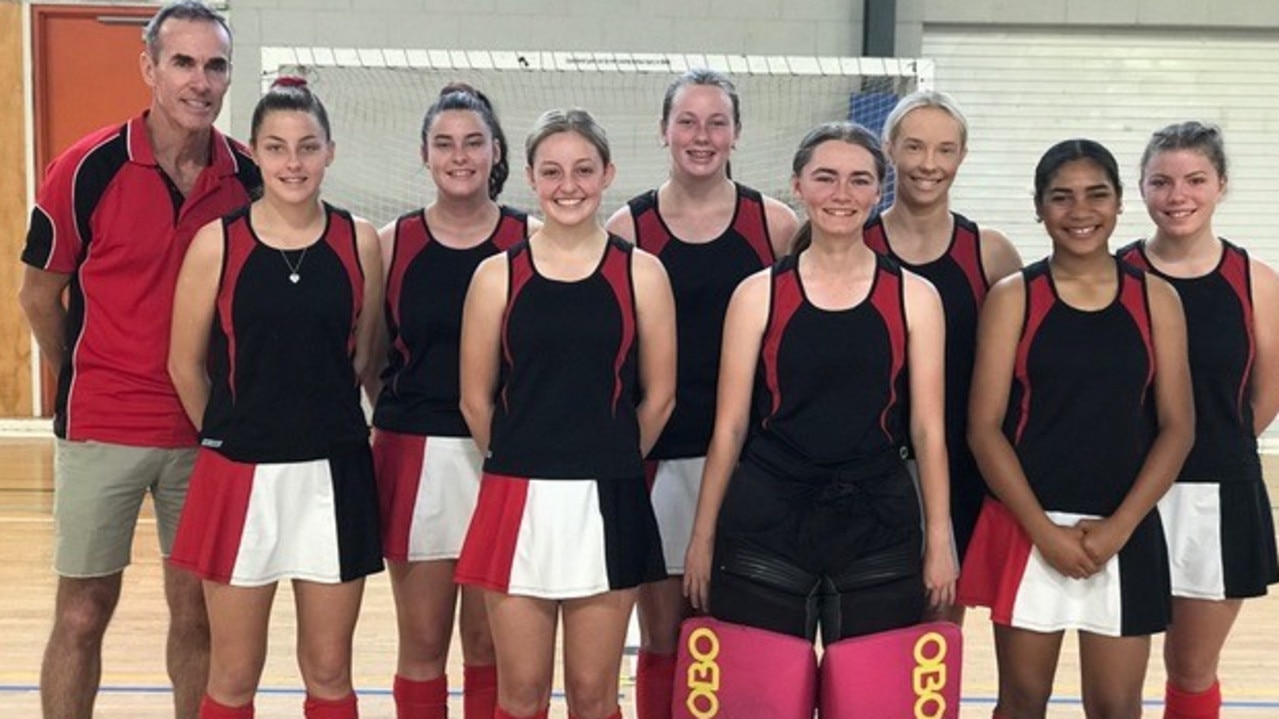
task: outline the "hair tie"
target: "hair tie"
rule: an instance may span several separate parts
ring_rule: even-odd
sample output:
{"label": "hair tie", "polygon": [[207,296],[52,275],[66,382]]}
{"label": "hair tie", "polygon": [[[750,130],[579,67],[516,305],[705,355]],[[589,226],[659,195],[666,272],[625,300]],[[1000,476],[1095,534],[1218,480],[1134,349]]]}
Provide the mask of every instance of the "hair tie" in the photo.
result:
{"label": "hair tie", "polygon": [[273,89],[278,87],[307,88],[308,83],[304,77],[291,75],[283,75],[276,78],[272,84]]}

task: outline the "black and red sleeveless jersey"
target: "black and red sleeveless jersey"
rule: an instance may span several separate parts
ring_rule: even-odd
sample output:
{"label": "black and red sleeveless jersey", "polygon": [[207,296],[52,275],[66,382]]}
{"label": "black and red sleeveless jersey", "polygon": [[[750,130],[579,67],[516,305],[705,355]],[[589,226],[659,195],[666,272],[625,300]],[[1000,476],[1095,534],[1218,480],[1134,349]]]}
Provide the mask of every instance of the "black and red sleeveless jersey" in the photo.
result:
{"label": "black and red sleeveless jersey", "polygon": [[879,456],[903,446],[906,438],[903,408],[906,399],[907,338],[902,269],[891,259],[876,254],[876,271],[867,297],[852,308],[832,311],[819,308],[807,300],[798,268],[798,257],[790,254],[772,267],[769,317],[762,339],[753,395],[752,443],[763,442],[793,459],[818,466],[835,466]]}
{"label": "black and red sleeveless jersey", "polygon": [[1157,430],[1153,391],[1155,364],[1145,273],[1117,260],[1118,286],[1114,300],[1102,310],[1088,311],[1073,308],[1058,297],[1047,259],[1022,269],[1025,286],[1025,310],[1004,428],[1033,490],[1045,509],[1106,516],[1114,512],[1132,487]]}
{"label": "black and red sleeveless jersey", "polygon": [[1250,390],[1256,347],[1254,333],[1250,262],[1245,250],[1223,239],[1221,260],[1212,271],[1199,277],[1187,278],[1169,276],[1158,271],[1149,260],[1141,241],[1128,245],[1117,252],[1121,259],[1169,281],[1180,295],[1186,320],[1196,422],[1196,441],[1178,476],[1181,481],[1245,482],[1261,480],[1261,465],[1257,450]]}
{"label": "black and red sleeveless jersey", "polygon": [[978,314],[990,286],[982,263],[980,233],[977,225],[962,215],[953,212],[953,230],[947,250],[935,260],[920,265],[906,262],[893,252],[881,216],[876,216],[864,229],[863,239],[870,249],[893,258],[905,268],[929,280],[938,291],[945,315],[945,418],[947,447],[953,481],[967,481],[976,487],[984,489],[966,440],[967,414],[972,373],[974,364]]}
{"label": "black and red sleeveless jersey", "polygon": [[522,241],[528,233],[527,214],[503,206],[493,232],[482,243],[467,249],[453,249],[439,242],[432,235],[422,209],[401,216],[396,222],[393,254],[388,267],[385,298],[385,316],[389,334],[388,363],[382,374],[383,386],[373,415],[374,426],[396,432],[432,436],[464,437],[470,434],[459,408],[459,344],[464,300],[474,271],[483,260]]}
{"label": "black and red sleeveless jersey", "polygon": [[656,189],[629,200],[637,245],[662,261],[670,280],[676,305],[678,354],[678,379],[675,410],[649,456],[655,460],[705,456],[713,428],[724,317],[733,291],[743,279],[775,262],[762,195],[753,189],[737,184],[737,204],[732,220],[723,233],[709,242],[691,243],[677,238],[661,217]]}
{"label": "black and red sleeveless jersey", "polygon": [[352,359],[357,321],[362,310],[364,277],[357,246],[354,221],[348,212],[326,205],[326,227],[321,237],[303,250],[282,251],[264,244],[252,229],[248,208],[223,219],[224,256],[209,349],[210,397],[203,421],[201,443],[233,460],[245,462],[297,462],[327,457],[337,445],[368,440]]}
{"label": "black and red sleeveless jersey", "polygon": [[638,393],[638,342],[632,266],[632,245],[610,234],[598,266],[588,277],[577,281],[559,281],[541,276],[527,240],[508,250],[509,274],[508,298],[501,328],[501,372],[492,425],[492,436],[485,471],[519,477],[545,479],[631,479],[643,476],[636,408]]}

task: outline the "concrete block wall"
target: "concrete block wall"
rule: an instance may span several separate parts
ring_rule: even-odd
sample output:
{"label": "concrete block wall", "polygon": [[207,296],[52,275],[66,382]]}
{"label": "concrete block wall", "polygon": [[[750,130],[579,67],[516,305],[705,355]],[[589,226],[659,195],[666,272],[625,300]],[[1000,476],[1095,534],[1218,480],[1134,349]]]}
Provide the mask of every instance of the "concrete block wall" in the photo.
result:
{"label": "concrete block wall", "polygon": [[994,25],[1037,25],[1172,28],[1221,28],[1270,29],[1279,28],[1279,4],[1271,0],[1237,0],[1226,2],[1219,0],[963,0],[898,0],[903,3],[918,2],[923,8],[924,23]]}
{"label": "concrete block wall", "polygon": [[236,35],[230,123],[234,133],[243,135],[260,88],[260,48],[266,46],[603,51],[855,56],[861,54],[862,4],[856,0],[731,0],[559,0],[229,0],[227,9]]}

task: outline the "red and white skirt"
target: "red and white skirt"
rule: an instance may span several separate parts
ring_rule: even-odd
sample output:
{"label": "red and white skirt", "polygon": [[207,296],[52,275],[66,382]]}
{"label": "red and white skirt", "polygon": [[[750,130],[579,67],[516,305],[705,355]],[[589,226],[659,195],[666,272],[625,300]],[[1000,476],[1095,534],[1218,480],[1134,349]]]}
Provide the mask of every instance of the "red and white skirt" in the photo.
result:
{"label": "red and white skirt", "polygon": [[[990,498],[985,501],[963,564],[958,589],[959,604],[990,607],[993,623],[1040,632],[1054,632],[1073,629],[1109,636],[1143,636],[1164,631],[1170,622],[1171,600],[1167,550],[1157,511],[1151,512],[1134,531],[1126,545],[1095,574],[1085,579],[1074,579],[1061,574],[1045,560],[1011,512],[1002,503]],[[1048,511],[1048,518],[1062,527],[1096,516]]]}
{"label": "red and white skirt", "polygon": [[643,478],[608,480],[578,479],[531,479],[484,473],[477,506],[457,565],[456,582],[504,593],[556,600],[586,597],[613,590],[630,588],[665,577],[660,539]]}
{"label": "red and white skirt", "polygon": [[457,559],[479,495],[483,457],[471,437],[433,437],[376,430],[374,434],[373,453],[377,482],[384,556],[391,561],[424,561]]}
{"label": "red and white skirt", "polygon": [[334,584],[358,579],[383,569],[378,524],[378,511],[371,455],[367,443],[360,442],[322,459],[301,462],[252,464],[234,461],[208,448],[199,449],[170,562],[209,580],[237,586],[261,586],[288,579]]}

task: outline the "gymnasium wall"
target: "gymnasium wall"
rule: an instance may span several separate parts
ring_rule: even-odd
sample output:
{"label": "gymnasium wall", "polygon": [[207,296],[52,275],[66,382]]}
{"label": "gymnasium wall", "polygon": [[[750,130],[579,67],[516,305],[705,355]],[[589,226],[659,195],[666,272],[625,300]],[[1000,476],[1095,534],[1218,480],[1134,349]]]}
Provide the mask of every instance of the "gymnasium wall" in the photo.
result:
{"label": "gymnasium wall", "polygon": [[232,90],[232,127],[242,135],[260,88],[258,51],[261,46],[607,51],[644,52],[702,52],[768,55],[860,55],[862,3],[855,0],[585,0],[291,0],[231,0],[229,7],[236,36],[236,52]]}

